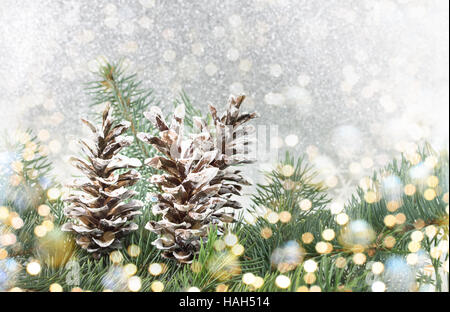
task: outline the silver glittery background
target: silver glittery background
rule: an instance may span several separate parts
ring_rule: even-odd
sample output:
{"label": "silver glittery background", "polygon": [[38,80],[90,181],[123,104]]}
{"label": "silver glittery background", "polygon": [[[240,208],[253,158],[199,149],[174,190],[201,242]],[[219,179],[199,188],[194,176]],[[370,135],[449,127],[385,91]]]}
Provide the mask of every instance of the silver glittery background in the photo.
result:
{"label": "silver glittery background", "polygon": [[[0,0],[0,106],[2,119],[0,129],[33,128],[49,147],[56,166],[55,173],[64,180],[71,172],[65,158],[78,150],[73,140],[87,133],[80,126],[79,118],[89,113],[89,100],[83,89],[83,83],[91,81],[99,60],[124,58],[129,69],[137,72],[147,86],[155,89],[156,97],[170,108],[182,87],[200,109],[206,113],[207,104],[225,105],[230,93],[246,93],[247,110],[256,110],[262,115],[257,124],[278,126],[279,137],[271,140],[281,151],[289,150],[297,154],[306,153],[338,198],[346,199],[362,178],[400,153],[414,148],[414,143],[426,139],[438,149],[448,149],[449,110],[448,39],[448,1],[444,0],[218,0],[183,1],[179,0],[76,0]],[[269,164],[261,162],[248,170],[255,172]],[[254,179],[260,180],[260,175],[253,173]]]}

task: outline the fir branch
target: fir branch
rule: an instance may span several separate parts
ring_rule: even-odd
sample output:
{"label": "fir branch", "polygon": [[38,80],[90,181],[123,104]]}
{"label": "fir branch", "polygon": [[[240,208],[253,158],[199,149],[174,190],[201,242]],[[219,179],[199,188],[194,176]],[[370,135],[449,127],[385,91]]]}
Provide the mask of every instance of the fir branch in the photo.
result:
{"label": "fir branch", "polygon": [[94,100],[91,106],[97,106],[109,102],[114,110],[114,118],[118,120],[127,120],[131,124],[129,132],[135,139],[133,144],[129,148],[131,156],[135,157],[140,154],[141,161],[153,155],[152,152],[136,138],[137,133],[143,131],[152,132],[153,126],[143,118],[143,114],[150,105],[157,105],[153,96],[153,90],[148,90],[142,87],[142,82],[138,80],[136,73],[128,74],[124,68],[122,60],[112,64],[107,62],[99,68],[97,75],[100,79],[89,84],[87,90]]}

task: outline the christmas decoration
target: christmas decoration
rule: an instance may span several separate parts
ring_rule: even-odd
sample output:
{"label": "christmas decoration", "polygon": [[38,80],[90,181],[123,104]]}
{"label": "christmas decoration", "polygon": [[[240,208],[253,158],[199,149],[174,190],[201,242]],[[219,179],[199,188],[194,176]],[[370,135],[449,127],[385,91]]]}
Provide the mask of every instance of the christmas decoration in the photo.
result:
{"label": "christmas decoration", "polygon": [[227,167],[238,164],[252,162],[248,157],[249,134],[255,129],[244,124],[258,115],[239,112],[244,96],[230,99],[229,106],[225,114],[219,118],[215,107],[209,106],[214,123],[215,134],[210,132],[205,121],[198,117],[194,117],[194,127],[200,132],[192,134],[192,138],[185,138],[183,133],[185,112],[184,105],[178,106],[169,127],[164,120],[161,110],[157,107],[153,107],[145,115],[160,131],[159,137],[151,136],[145,133],[139,133],[138,138],[147,143],[151,144],[164,155],[146,159],[145,164],[159,170],[164,170],[166,174],[152,176],[151,182],[161,187],[163,193],[156,195],[158,203],[153,206],[153,214],[162,216],[161,221],[150,221],[145,227],[151,231],[158,234],[158,238],[154,243],[159,249],[163,250],[164,257],[173,258],[182,263],[190,263],[199,250],[201,241],[207,237],[209,231],[217,227],[217,231],[221,234],[225,231],[223,223],[234,222],[233,212],[226,211],[243,208],[238,201],[232,200],[232,195],[239,195],[243,184],[250,184],[244,179],[239,170],[229,171]]}
{"label": "christmas decoration", "polygon": [[121,238],[138,228],[132,221],[135,216],[141,214],[139,210],[144,204],[138,200],[128,200],[138,193],[128,188],[136,183],[140,178],[140,174],[133,169],[120,173],[115,172],[121,169],[141,167],[141,162],[137,159],[124,156],[118,153],[124,147],[129,145],[134,138],[122,136],[131,124],[127,121],[123,121],[115,125],[111,116],[112,112],[108,103],[103,113],[101,129],[99,129],[86,120],[82,121],[88,126],[95,136],[93,143],[86,140],[79,140],[88,161],[75,157],[71,159],[75,166],[85,175],[85,179],[75,180],[74,188],[79,191],[74,191],[67,200],[70,204],[64,211],[65,215],[74,220],[63,225],[62,230],[76,233],[76,243],[98,258],[101,254],[120,247]]}
{"label": "christmas decoration", "polygon": [[[72,192],[53,179],[46,135],[40,134],[44,144],[30,131],[19,131],[6,146],[0,146],[0,291],[87,291],[178,292],[182,291],[223,292],[274,292],[278,291],[319,292],[447,291],[448,287],[448,151],[435,152],[427,143],[417,144],[386,166],[361,179],[352,196],[345,204],[330,191],[333,181],[316,173],[322,160],[319,149],[306,148],[307,155],[291,156],[292,151],[265,173],[267,179],[250,192],[250,206],[240,210],[239,219],[234,214],[240,206],[242,187],[248,182],[233,165],[251,162],[249,146],[253,129],[246,123],[257,115],[240,113],[243,97],[232,98],[225,113],[220,116],[212,106],[208,118],[199,118],[201,106],[192,104],[184,92],[170,124],[164,121],[161,107],[148,108],[157,104],[139,87],[134,74],[125,76],[117,64],[108,64],[100,69],[100,79],[91,90],[95,95],[95,105],[110,102],[103,114],[98,114],[102,122],[100,129],[87,122],[95,136],[93,141],[81,141],[87,159],[72,159],[86,177],[76,181]],[[290,147],[299,137],[291,137],[285,141]],[[104,253],[108,255],[92,262],[92,253],[97,257]],[[138,210],[145,200],[148,209]],[[149,166],[138,166],[145,161]],[[166,260],[160,255],[177,260]],[[364,158],[363,165],[371,162]]]}

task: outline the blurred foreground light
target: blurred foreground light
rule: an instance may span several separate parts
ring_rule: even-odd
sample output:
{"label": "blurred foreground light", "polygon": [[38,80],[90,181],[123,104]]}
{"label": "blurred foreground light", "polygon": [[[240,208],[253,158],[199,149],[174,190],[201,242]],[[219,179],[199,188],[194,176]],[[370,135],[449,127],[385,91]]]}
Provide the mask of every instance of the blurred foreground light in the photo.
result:
{"label": "blurred foreground light", "polygon": [[304,244],[309,244],[313,242],[314,238],[313,234],[309,232],[305,232],[307,233],[302,234],[302,240]]}
{"label": "blurred foreground light", "polygon": [[411,196],[415,194],[416,190],[416,187],[415,186],[411,184],[407,184],[404,188],[404,192],[407,196]]}
{"label": "blurred foreground light", "polygon": [[271,211],[273,212],[269,212],[266,216],[266,220],[267,219],[269,223],[274,224],[278,222],[279,220],[279,215],[275,212]]}
{"label": "blurred foreground light", "polygon": [[288,223],[291,219],[291,213],[287,211],[283,211],[279,213],[279,220],[283,223]]}
{"label": "blurred foreground light", "polygon": [[238,239],[236,235],[230,233],[225,236],[223,240],[227,246],[231,247],[237,244],[238,243]]}
{"label": "blurred foreground light", "polygon": [[43,204],[38,207],[38,213],[40,216],[44,216],[44,217],[49,215],[51,210],[49,206]]}
{"label": "blurred foreground light", "polygon": [[384,264],[381,262],[375,262],[374,264],[373,262],[372,269],[372,273],[376,275],[377,275],[381,274],[384,270]]}
{"label": "blurred foreground light", "polygon": [[264,283],[264,279],[262,277],[256,276],[252,284],[252,286],[256,289],[258,289],[262,287]]}
{"label": "blurred foreground light", "polygon": [[136,292],[140,290],[142,285],[141,280],[138,276],[133,276],[128,279],[128,289],[133,292]]}
{"label": "blurred foreground light", "polygon": [[301,286],[299,287],[298,287],[296,291],[299,292],[309,292],[309,288],[306,286]]}
{"label": "blurred foreground light", "polygon": [[383,242],[385,246],[385,247],[390,249],[394,247],[396,243],[396,239],[392,236],[386,236],[384,240],[383,241]]}
{"label": "blurred foreground light", "polygon": [[2,248],[0,248],[0,260],[3,260],[7,258],[8,254],[7,250]]}
{"label": "blurred foreground light", "polygon": [[56,283],[54,283],[50,285],[49,290],[51,292],[63,292],[63,288],[60,284]]}
{"label": "blurred foreground light", "polygon": [[283,165],[285,166],[281,167],[281,175],[282,173],[285,177],[289,177],[293,175],[295,171],[294,167],[290,165]]}
{"label": "blurred foreground light", "polygon": [[435,190],[430,188],[426,190],[425,190],[424,194],[424,198],[429,201],[433,200],[436,196],[437,195]]}
{"label": "blurred foreground light", "polygon": [[330,206],[330,211],[331,213],[336,215],[341,213],[344,209],[344,204],[341,202],[333,202]]}
{"label": "blurred foreground light", "polygon": [[110,258],[111,262],[115,263],[113,264],[117,264],[121,262],[122,262],[123,258],[123,256],[120,251],[116,251],[118,250],[111,252],[110,254]]}
{"label": "blurred foreground light", "polygon": [[433,239],[435,235],[436,236],[438,232],[438,231],[437,227],[433,225],[432,225],[425,227],[425,233],[429,239]]}
{"label": "blurred foreground light", "polygon": [[275,283],[279,288],[285,289],[289,287],[291,283],[291,281],[289,277],[284,275],[280,275],[276,278]]}
{"label": "blurred foreground light", "polygon": [[424,238],[424,234],[420,231],[413,231],[415,232],[411,233],[411,240],[417,242],[421,242],[423,239]]}
{"label": "blurred foreground light", "polygon": [[164,289],[164,284],[162,282],[158,281],[154,281],[151,285],[151,290],[154,292],[162,292]]}
{"label": "blurred foreground light", "polygon": [[349,222],[349,218],[347,214],[343,213],[341,213],[336,216],[336,222],[340,225],[342,226],[347,224]]}
{"label": "blurred foreground light", "polygon": [[347,264],[347,260],[343,257],[338,257],[336,260],[335,264],[336,266],[337,267],[341,269],[345,268]]}
{"label": "blurred foreground light", "polygon": [[149,269],[148,270],[151,275],[156,276],[162,273],[163,269],[161,265],[162,264],[157,263],[153,263],[149,265]]}
{"label": "blurred foreground light", "polygon": [[231,251],[235,256],[239,256],[243,254],[244,252],[244,248],[241,244],[237,244],[232,247]]}
{"label": "blurred foreground light", "polygon": [[408,265],[415,266],[418,262],[419,258],[417,254],[418,253],[411,253],[407,256],[406,260],[408,264]]}
{"label": "blurred foreground light", "polygon": [[322,232],[322,236],[324,240],[329,241],[333,240],[335,237],[335,233],[333,229],[326,229]]}
{"label": "blurred foreground light", "polygon": [[251,285],[254,281],[255,279],[255,275],[252,273],[245,273],[242,278],[243,283],[247,285]]}
{"label": "blurred foreground light", "polygon": [[312,273],[316,271],[318,266],[317,265],[317,264],[314,260],[310,259],[306,261],[305,261],[303,265],[304,270],[307,272]]}
{"label": "blurred foreground light", "polygon": [[126,264],[123,269],[124,269],[124,272],[126,275],[131,277],[132,276],[137,272],[137,268],[136,265],[135,265],[131,263],[127,264]]}
{"label": "blurred foreground light", "polygon": [[354,263],[358,265],[362,265],[366,262],[366,258],[367,259],[365,254],[361,253],[356,253],[353,257],[353,259],[352,257]]}
{"label": "blurred foreground light", "polygon": [[310,200],[308,199],[304,199],[299,202],[299,205],[301,209],[302,210],[306,211],[312,208],[312,204]]}
{"label": "blurred foreground light", "polygon": [[313,273],[307,273],[306,275],[305,273],[304,279],[305,283],[309,284],[313,284],[316,280],[316,275]]}
{"label": "blurred foreground light", "polygon": [[267,239],[271,237],[272,235],[273,234],[271,229],[267,227],[266,227],[261,230],[261,236],[265,239]]}
{"label": "blurred foreground light", "polygon": [[9,211],[7,207],[3,206],[1,206],[0,209],[0,221],[6,220],[7,219],[9,215]]}
{"label": "blurred foreground light", "polygon": [[289,134],[291,135],[286,136],[285,141],[286,145],[292,147],[293,147],[298,144],[299,140],[297,135],[293,134]]}
{"label": "blurred foreground light", "polygon": [[55,188],[50,188],[47,192],[47,196],[49,200],[54,201],[52,200],[57,200],[61,195],[61,193],[59,189]]}
{"label": "blurred foreground light", "polygon": [[28,264],[26,268],[26,269],[28,273],[29,274],[34,276],[39,274],[41,270],[41,266],[39,262],[35,261],[33,261],[29,263]]}
{"label": "blurred foreground light", "polygon": [[386,287],[384,283],[381,281],[377,281],[372,284],[372,291],[375,292],[384,292],[386,291]]}
{"label": "blurred foreground light", "polygon": [[228,286],[224,284],[219,284],[218,286],[217,284],[216,291],[217,292],[226,292],[228,290]]}
{"label": "blurred foreground light", "polygon": [[132,257],[138,257],[140,253],[140,247],[134,244],[133,244],[131,245],[127,248],[127,250],[128,254]]}

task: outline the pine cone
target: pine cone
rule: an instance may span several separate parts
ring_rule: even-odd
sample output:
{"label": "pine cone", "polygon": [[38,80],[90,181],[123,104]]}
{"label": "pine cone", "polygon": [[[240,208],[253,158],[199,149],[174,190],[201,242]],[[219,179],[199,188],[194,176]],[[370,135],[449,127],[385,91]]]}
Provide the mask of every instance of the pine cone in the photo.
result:
{"label": "pine cone", "polygon": [[130,222],[135,216],[141,214],[139,210],[144,204],[138,200],[128,200],[138,193],[127,188],[133,185],[140,179],[140,175],[137,171],[132,169],[127,171],[121,170],[121,174],[115,174],[116,170],[141,167],[141,163],[138,159],[130,158],[119,154],[120,150],[132,143],[133,137],[121,136],[129,128],[130,123],[125,120],[113,126],[112,113],[108,104],[103,114],[102,126],[100,130],[87,120],[82,120],[91,130],[95,136],[93,142],[86,140],[79,140],[83,151],[87,158],[87,161],[74,157],[70,158],[73,165],[85,175],[84,179],[74,181],[73,191],[66,201],[71,203],[63,212],[73,221],[63,225],[62,230],[76,233],[76,243],[93,254],[96,259],[102,254],[121,247],[120,239],[128,233],[137,229],[137,224]]}
{"label": "pine cone", "polygon": [[166,124],[158,107],[152,107],[150,112],[144,114],[160,131],[159,137],[153,137],[145,133],[137,133],[139,139],[154,146],[163,156],[157,156],[146,160],[145,164],[159,170],[164,170],[166,174],[153,176],[149,181],[160,187],[164,193],[155,195],[159,202],[152,207],[153,214],[163,216],[159,222],[151,221],[147,223],[146,228],[159,236],[153,243],[159,249],[163,251],[163,257],[174,259],[181,263],[190,263],[199,250],[201,241],[205,241],[212,226],[217,226],[218,234],[224,234],[224,223],[234,222],[234,213],[225,212],[226,208],[237,209],[242,207],[237,201],[230,199],[233,194],[239,195],[243,184],[249,184],[238,171],[225,171],[228,166],[249,161],[245,156],[246,150],[242,147],[248,145],[247,136],[251,129],[239,126],[251,119],[256,117],[256,113],[239,115],[239,107],[244,97],[238,97],[237,100],[232,98],[227,113],[221,119],[217,118],[216,110],[211,106],[211,108],[218,137],[211,134],[205,122],[199,118],[195,118],[194,122],[199,133],[191,135],[190,139],[183,138],[183,127],[185,111],[183,105],[177,107],[170,125]]}

